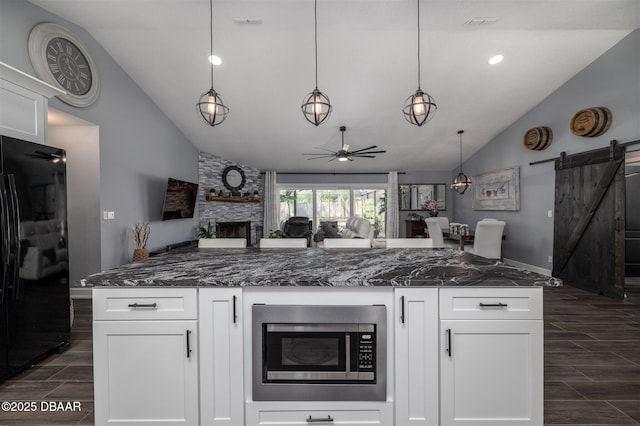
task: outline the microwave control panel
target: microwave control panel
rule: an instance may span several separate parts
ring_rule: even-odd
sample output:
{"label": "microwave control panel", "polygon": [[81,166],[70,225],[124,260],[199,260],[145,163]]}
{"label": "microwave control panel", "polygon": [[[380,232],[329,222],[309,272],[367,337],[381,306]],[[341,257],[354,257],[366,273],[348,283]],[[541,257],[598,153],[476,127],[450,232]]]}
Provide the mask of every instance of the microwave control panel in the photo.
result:
{"label": "microwave control panel", "polygon": [[362,372],[371,371],[375,371],[375,352],[376,350],[375,333],[369,332],[364,333],[360,332],[359,335],[359,352],[358,369]]}

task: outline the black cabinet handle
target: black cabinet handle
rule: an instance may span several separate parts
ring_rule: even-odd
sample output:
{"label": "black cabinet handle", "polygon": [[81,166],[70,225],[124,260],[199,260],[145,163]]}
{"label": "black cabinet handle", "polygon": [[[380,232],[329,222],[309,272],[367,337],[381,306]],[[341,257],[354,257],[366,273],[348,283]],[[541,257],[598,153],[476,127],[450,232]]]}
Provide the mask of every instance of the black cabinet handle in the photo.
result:
{"label": "black cabinet handle", "polygon": [[309,416],[306,420],[307,423],[322,422],[328,422],[333,423],[334,419],[329,415],[328,414],[327,418],[314,418],[311,416]]}
{"label": "black cabinet handle", "polygon": [[135,309],[138,308],[147,308],[156,309],[157,307],[157,303],[153,302],[155,303],[149,304],[141,304],[135,303],[127,305],[129,306],[127,307]]}
{"label": "black cabinet handle", "polygon": [[404,324],[405,322],[405,296],[401,296],[400,300],[401,306],[401,323]]}
{"label": "black cabinet handle", "polygon": [[451,336],[451,329],[447,329],[446,331],[447,337],[447,343],[446,352],[447,352],[449,357],[453,356],[452,355]]}
{"label": "black cabinet handle", "polygon": [[484,303],[480,302],[479,305],[481,308],[490,307],[504,308],[508,307],[508,304],[501,303],[489,304]]}
{"label": "black cabinet handle", "polygon": [[190,338],[191,330],[186,330],[186,344],[187,358],[190,358],[190,354],[192,351],[190,347]]}
{"label": "black cabinet handle", "polygon": [[237,323],[237,314],[236,307],[237,297],[235,294],[233,297],[233,322],[234,324]]}

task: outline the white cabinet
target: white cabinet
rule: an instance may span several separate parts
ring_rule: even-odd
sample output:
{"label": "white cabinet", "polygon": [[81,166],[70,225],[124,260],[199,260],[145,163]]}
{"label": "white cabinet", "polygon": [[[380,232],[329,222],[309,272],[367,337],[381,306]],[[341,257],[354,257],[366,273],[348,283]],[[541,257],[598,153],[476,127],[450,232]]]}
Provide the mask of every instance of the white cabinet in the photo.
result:
{"label": "white cabinet", "polygon": [[438,358],[439,354],[438,337],[438,288],[415,288],[413,289],[395,289],[396,314],[395,323],[395,370],[396,374],[395,393],[395,426],[438,426],[439,392],[439,379]]}
{"label": "white cabinet", "polygon": [[10,66],[0,62],[0,133],[12,137],[38,143],[45,144],[46,140],[48,98],[64,92],[48,84]]}
{"label": "white cabinet", "polygon": [[393,402],[353,401],[334,401],[328,402],[307,401],[263,402],[249,401],[246,405],[247,416],[245,426],[274,426],[315,425],[382,426],[393,426]]}
{"label": "white cabinet", "polygon": [[197,289],[128,289],[93,289],[93,312],[95,425],[116,424],[121,425],[198,425],[198,364]]}
{"label": "white cabinet", "polygon": [[440,289],[440,320],[441,425],[494,426],[540,426],[543,422],[543,343],[542,288],[520,289],[481,288],[471,289]]}
{"label": "white cabinet", "polygon": [[200,419],[202,425],[212,426],[221,425],[235,426],[244,424],[243,371],[242,292],[241,288],[204,288],[199,290],[200,362]]}

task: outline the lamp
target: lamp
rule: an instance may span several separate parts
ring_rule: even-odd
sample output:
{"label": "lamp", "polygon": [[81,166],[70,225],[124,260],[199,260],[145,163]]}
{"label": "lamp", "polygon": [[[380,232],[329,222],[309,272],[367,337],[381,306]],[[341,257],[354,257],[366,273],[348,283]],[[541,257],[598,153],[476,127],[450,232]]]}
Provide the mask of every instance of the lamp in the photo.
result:
{"label": "lamp", "polygon": [[[205,122],[212,127],[220,124],[228,117],[229,109],[224,103],[221,97],[215,90],[213,87],[213,62],[211,62],[210,68],[211,88],[201,95],[196,105],[197,110]],[[213,56],[213,21],[212,0],[210,0],[210,48],[211,56]]]}
{"label": "lamp", "polygon": [[306,95],[301,106],[305,119],[316,126],[320,125],[329,117],[332,110],[332,106],[327,95],[323,94],[318,88],[317,79],[318,72],[317,59],[317,0],[314,0],[314,27],[315,49],[315,89],[310,93]]}
{"label": "lamp", "polygon": [[470,179],[462,172],[462,135],[464,132],[462,129],[457,132],[460,136],[460,166],[458,175],[455,177],[451,186],[452,189],[457,192],[461,195],[470,187],[472,183]]}
{"label": "lamp", "polygon": [[409,123],[420,126],[428,122],[432,119],[437,108],[435,101],[432,96],[427,93],[422,91],[420,83],[420,7],[419,9],[420,0],[417,0],[418,30],[417,56],[418,60],[418,88],[415,93],[408,97],[403,108],[403,113],[405,118]]}

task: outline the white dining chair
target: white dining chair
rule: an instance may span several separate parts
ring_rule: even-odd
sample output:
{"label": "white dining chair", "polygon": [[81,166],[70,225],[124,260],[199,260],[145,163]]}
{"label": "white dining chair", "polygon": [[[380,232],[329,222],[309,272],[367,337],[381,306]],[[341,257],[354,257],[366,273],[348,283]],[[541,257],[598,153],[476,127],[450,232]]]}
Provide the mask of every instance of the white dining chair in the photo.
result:
{"label": "white dining chair", "polygon": [[494,220],[482,220],[476,223],[473,247],[468,250],[470,252],[483,257],[493,259],[502,259],[501,251],[503,231],[506,224],[504,221]]}
{"label": "white dining chair", "polygon": [[323,241],[323,248],[326,249],[351,248],[359,248],[366,249],[371,248],[371,240],[367,239],[353,238],[328,238]]}
{"label": "white dining chair", "polygon": [[429,235],[429,239],[431,239],[433,243],[433,247],[436,248],[444,247],[444,241],[441,227],[437,218],[432,217],[430,218],[426,218],[425,221],[427,225]]}
{"label": "white dining chair", "polygon": [[246,248],[247,244],[246,238],[202,238],[198,240],[198,248]]}
{"label": "white dining chair", "polygon": [[289,248],[307,248],[307,238],[261,238],[259,244],[259,249],[266,249]]}
{"label": "white dining chair", "polygon": [[433,240],[430,238],[393,238],[389,239],[386,239],[386,249],[397,248],[433,248]]}

